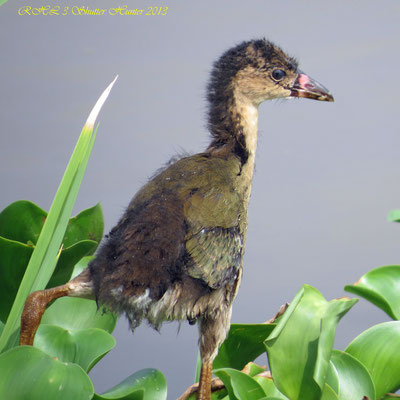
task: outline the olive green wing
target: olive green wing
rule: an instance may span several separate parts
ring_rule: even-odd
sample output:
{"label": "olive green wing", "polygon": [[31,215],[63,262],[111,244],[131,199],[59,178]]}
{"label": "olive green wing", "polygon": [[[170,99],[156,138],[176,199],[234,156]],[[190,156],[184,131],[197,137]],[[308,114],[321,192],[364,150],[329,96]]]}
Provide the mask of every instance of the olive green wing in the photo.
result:
{"label": "olive green wing", "polygon": [[189,256],[189,262],[187,266],[189,275],[195,278],[203,280],[210,287],[214,289],[222,286],[229,282],[236,280],[238,271],[241,266],[243,251],[243,237],[239,232],[237,227],[229,228],[216,227],[214,228],[205,228],[186,241],[186,249]]}

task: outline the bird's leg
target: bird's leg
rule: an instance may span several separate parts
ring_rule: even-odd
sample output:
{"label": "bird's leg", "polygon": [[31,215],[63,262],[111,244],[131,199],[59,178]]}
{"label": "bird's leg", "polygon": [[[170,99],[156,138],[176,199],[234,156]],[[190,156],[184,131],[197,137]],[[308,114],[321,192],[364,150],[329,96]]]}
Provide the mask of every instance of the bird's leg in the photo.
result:
{"label": "bird's leg", "polygon": [[90,277],[89,270],[85,269],[83,272],[73,279],[65,284],[57,287],[34,292],[29,295],[25,303],[24,309],[22,313],[21,320],[20,345],[33,345],[35,335],[43,315],[48,304],[55,299],[65,296],[88,298],[93,298],[93,293],[92,284]]}
{"label": "bird's leg", "polygon": [[210,400],[211,398],[211,393],[212,371],[212,367],[213,363],[209,361],[202,363],[201,370],[200,378],[197,396],[197,400]]}
{"label": "bird's leg", "polygon": [[34,338],[42,317],[47,305],[53,300],[68,295],[68,289],[67,284],[53,288],[34,292],[29,295],[25,303],[21,318],[20,345],[33,345]]}
{"label": "bird's leg", "polygon": [[197,400],[211,400],[211,389],[213,362],[218,352],[219,347],[225,339],[230,326],[231,306],[230,304],[223,304],[218,311],[211,316],[203,316],[199,322],[199,335],[200,355],[202,363],[199,385],[198,389]]}

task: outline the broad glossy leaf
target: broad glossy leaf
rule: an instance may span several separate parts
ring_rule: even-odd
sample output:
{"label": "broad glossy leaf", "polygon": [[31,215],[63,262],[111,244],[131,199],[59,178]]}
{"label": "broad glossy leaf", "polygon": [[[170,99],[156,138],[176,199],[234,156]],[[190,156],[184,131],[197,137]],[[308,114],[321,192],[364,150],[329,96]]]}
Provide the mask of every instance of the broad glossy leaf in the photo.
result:
{"label": "broad glossy leaf", "polygon": [[[370,374],[363,364],[351,355],[342,351],[334,350],[331,357],[331,368],[339,379],[335,382],[333,387],[338,395],[339,400],[359,400],[366,396],[371,400],[375,400],[375,389]],[[327,383],[330,384],[330,379],[327,379]]]}
{"label": "broad glossy leaf", "polygon": [[265,378],[263,377],[259,377],[255,376],[254,379],[257,383],[258,382],[263,389],[265,393],[268,397],[269,400],[271,397],[275,399],[289,400],[288,398],[281,393],[279,391],[276,387],[272,379]]}
{"label": "broad glossy leaf", "polygon": [[159,370],[148,368],[139,371],[133,374],[117,385],[100,395],[95,393],[93,400],[108,400],[112,399],[117,400],[165,400],[167,397],[167,384],[164,376]]}
{"label": "broad glossy leaf", "polygon": [[[355,303],[357,299],[338,299],[327,302],[323,297],[320,292],[308,285],[304,285],[281,318],[278,322],[276,327],[265,343],[267,350],[271,371],[276,385],[281,392],[292,400],[305,399],[309,400],[320,399],[324,387],[329,365],[336,327],[340,319]],[[296,360],[295,368],[292,360]]]}
{"label": "broad glossy leaf", "polygon": [[38,329],[37,333],[35,337],[34,346],[63,362],[72,362],[78,364],[88,373],[98,361],[106,355],[115,345],[115,340],[110,334],[103,330],[95,328],[75,330],[67,330],[58,326],[52,325],[45,325],[41,324]]}
{"label": "broad glossy leaf", "polygon": [[348,285],[344,288],[347,291],[358,295],[373,303],[384,311],[392,318],[398,320],[400,319],[400,265],[390,265],[376,268],[363,275],[358,282],[353,285]]}
{"label": "broad glossy leaf", "polygon": [[6,207],[0,214],[0,236],[12,240],[27,244],[31,241],[34,245],[37,242],[40,232],[47,217],[47,213],[35,204],[26,200],[19,200]]}
{"label": "broad glossy leaf", "polygon": [[94,393],[94,388],[89,378],[82,368],[75,364],[65,363],[56,360],[52,357],[38,349],[31,346],[23,346],[13,348],[0,355],[0,369],[1,373],[0,386],[0,398],[10,400],[19,400],[23,399],[36,400],[52,399],[63,400],[87,400],[91,399]]}
{"label": "broad glossy leaf", "polygon": [[[77,329],[98,328],[103,329],[110,333],[114,330],[118,317],[117,315],[98,307],[94,300],[69,297],[63,297],[54,301],[52,305],[46,309],[41,322],[42,324],[57,325],[65,329]],[[83,271],[92,257],[85,257],[75,266],[72,277],[74,277]]]}
{"label": "broad glossy leaf", "polygon": [[228,367],[240,370],[249,362],[254,360],[261,354],[265,352],[265,348],[264,341],[271,333],[275,326],[274,324],[232,324],[227,338],[222,344],[214,361],[213,366],[215,369]]}
{"label": "broad glossy leaf", "polygon": [[[227,391],[226,388],[223,388],[223,389],[212,392],[211,396],[211,400],[229,400],[229,396]],[[190,396],[189,396],[188,400],[197,400],[197,395],[196,393]]]}
{"label": "broad glossy leaf", "polygon": [[362,333],[352,341],[345,351],[357,359],[366,367],[370,374],[376,390],[376,398],[381,398],[385,393],[394,392],[400,388],[400,321],[393,321],[376,325],[367,330]]}
{"label": "broad glossy leaf", "polygon": [[267,396],[259,383],[251,377],[237,370],[229,368],[222,368],[224,369],[213,370],[214,374],[222,380],[229,394],[229,398],[233,400],[260,400]]}
{"label": "broad glossy leaf", "polygon": [[[339,376],[338,372],[334,367],[331,360],[328,370],[325,383],[329,385],[334,391],[337,395],[339,392]],[[332,355],[333,353],[336,350],[333,350]]]}
{"label": "broad glossy leaf", "polygon": [[[0,318],[4,323],[8,316],[17,293],[34,247],[0,237]],[[82,241],[69,248],[62,251],[54,274],[49,283],[49,287],[53,287],[66,282],[70,279],[74,266],[81,258],[95,249],[98,243],[91,241]]]}
{"label": "broad glossy leaf", "polygon": [[56,300],[45,312],[41,321],[44,324],[58,325],[66,329],[83,329],[96,327],[97,328],[103,329],[112,334],[118,318],[117,315],[105,310],[97,308],[96,302],[92,300],[68,297],[64,297]]}
{"label": "broad glossy leaf", "polygon": [[93,254],[97,246],[97,242],[89,240],[83,240],[76,243],[70,247],[63,249],[61,253],[54,272],[47,286],[47,288],[55,287],[64,284],[70,280],[75,266],[83,257]]}
{"label": "broad glossy leaf", "polygon": [[101,206],[98,202],[98,204],[81,212],[77,215],[69,220],[63,241],[64,247],[70,247],[75,243],[84,240],[91,240],[99,243],[102,239],[104,227],[104,220]]}
{"label": "broad glossy leaf", "polygon": [[21,243],[16,241],[10,240],[0,237],[0,320],[5,323],[10,311],[26,268],[33,251],[33,247]]}
{"label": "broad glossy leaf", "polygon": [[244,372],[248,375],[252,377],[256,377],[255,376],[265,372],[267,368],[263,367],[259,366],[259,365],[252,362],[251,362],[246,365],[246,371],[242,371]]}
{"label": "broad glossy leaf", "polygon": [[[321,400],[340,400],[335,392],[329,385],[325,384],[324,387],[323,394],[322,392]],[[359,399],[357,400],[361,400],[363,399]]]}

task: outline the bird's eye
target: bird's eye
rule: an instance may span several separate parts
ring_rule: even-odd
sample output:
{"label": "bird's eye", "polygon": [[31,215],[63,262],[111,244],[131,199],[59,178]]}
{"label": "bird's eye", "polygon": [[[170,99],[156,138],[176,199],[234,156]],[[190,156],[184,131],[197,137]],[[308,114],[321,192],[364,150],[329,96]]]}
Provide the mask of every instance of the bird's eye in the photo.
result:
{"label": "bird's eye", "polygon": [[275,69],[272,73],[272,77],[275,81],[279,81],[283,79],[286,76],[286,72],[280,69]]}

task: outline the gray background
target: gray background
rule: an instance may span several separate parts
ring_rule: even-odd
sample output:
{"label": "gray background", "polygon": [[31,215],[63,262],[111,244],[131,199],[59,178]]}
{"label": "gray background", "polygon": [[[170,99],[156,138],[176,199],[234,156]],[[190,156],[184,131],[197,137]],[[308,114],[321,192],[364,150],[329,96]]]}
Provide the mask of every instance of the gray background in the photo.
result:
{"label": "gray background", "polygon": [[[344,296],[343,285],[352,283],[371,268],[400,262],[400,226],[386,221],[387,212],[400,207],[399,160],[400,141],[398,123],[400,4],[398,0],[321,2],[317,1],[199,1],[173,0],[120,2],[116,0],[20,1],[11,0],[0,8],[0,119],[1,123],[0,170],[0,209],[18,199],[28,199],[48,209],[81,128],[95,100],[117,73],[120,77],[100,115],[101,125],[74,212],[102,202],[107,231],[115,224],[132,196],[154,171],[173,155],[182,151],[199,152],[208,144],[208,135],[205,128],[205,86],[212,62],[227,48],[246,39],[265,36],[278,43],[291,54],[299,58],[301,69],[328,87],[335,96],[335,103],[295,100],[263,103],[259,116],[259,145],[249,218],[249,226],[243,283],[234,307],[233,322],[261,322],[271,317],[283,302],[290,301],[304,282],[314,286],[328,299]],[[160,335],[144,325],[131,335],[122,317],[116,329],[117,346],[91,373],[97,391],[102,392],[138,369],[152,367],[161,369],[168,379],[170,399],[176,398],[192,383],[197,353],[197,329],[178,323],[164,324]],[[170,7],[167,16],[18,16],[17,9],[26,4],[39,7],[47,4],[106,8],[127,4],[130,8],[163,5]],[[342,319],[337,331],[336,347],[342,349],[360,332],[373,324],[388,320],[382,312],[362,300]]]}

